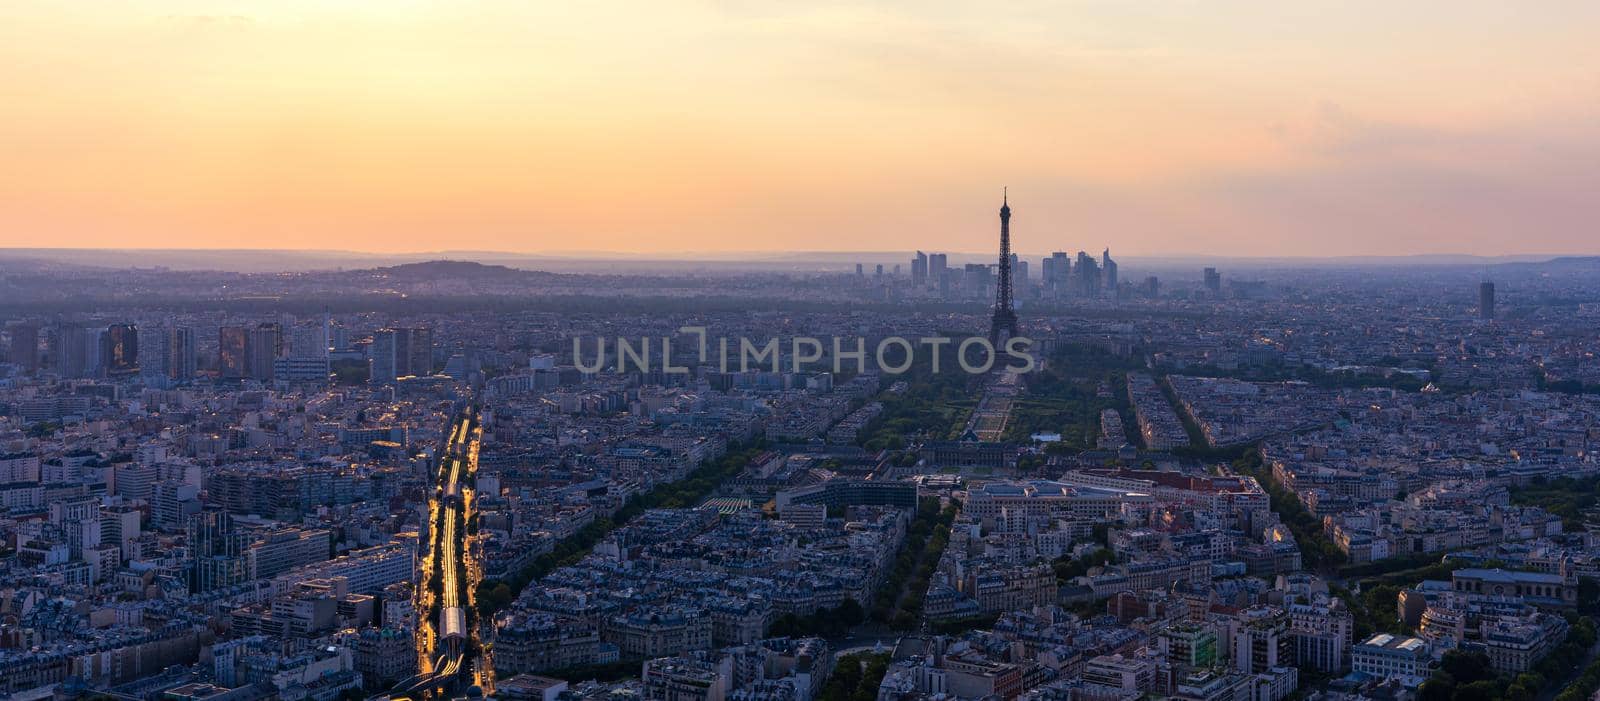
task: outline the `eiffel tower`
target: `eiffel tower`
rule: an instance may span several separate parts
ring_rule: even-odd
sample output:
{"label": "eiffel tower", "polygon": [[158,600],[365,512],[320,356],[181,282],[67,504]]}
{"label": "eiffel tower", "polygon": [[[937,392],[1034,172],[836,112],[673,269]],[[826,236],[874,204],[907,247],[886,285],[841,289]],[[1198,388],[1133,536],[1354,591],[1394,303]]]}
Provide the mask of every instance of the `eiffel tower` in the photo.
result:
{"label": "eiffel tower", "polygon": [[994,307],[989,338],[992,344],[997,348],[1009,338],[1017,336],[1017,318],[1013,305],[1009,228],[1010,210],[1005,192],[1003,190],[1003,204],[999,211],[1001,225],[1000,232],[999,264],[997,286],[997,295]]}

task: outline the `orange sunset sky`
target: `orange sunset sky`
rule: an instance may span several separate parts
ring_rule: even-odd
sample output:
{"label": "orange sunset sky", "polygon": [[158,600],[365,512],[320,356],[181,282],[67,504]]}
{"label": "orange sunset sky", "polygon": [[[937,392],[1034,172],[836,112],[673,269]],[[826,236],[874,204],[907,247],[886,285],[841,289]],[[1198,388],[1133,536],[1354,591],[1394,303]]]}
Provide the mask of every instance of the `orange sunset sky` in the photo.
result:
{"label": "orange sunset sky", "polygon": [[380,251],[479,250],[661,253],[802,250],[989,250],[1002,184],[1011,187],[1015,247],[1027,253],[1109,247],[1121,254],[1329,255],[1399,253],[1600,253],[1600,1],[1127,0],[1034,2],[675,0],[629,2],[450,0],[5,0],[0,6],[0,247],[305,248]]}

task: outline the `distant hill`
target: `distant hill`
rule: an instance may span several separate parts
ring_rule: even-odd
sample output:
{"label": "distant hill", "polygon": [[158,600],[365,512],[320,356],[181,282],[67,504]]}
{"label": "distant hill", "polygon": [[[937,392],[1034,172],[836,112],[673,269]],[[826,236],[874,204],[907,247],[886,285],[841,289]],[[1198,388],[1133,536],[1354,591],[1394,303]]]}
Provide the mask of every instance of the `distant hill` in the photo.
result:
{"label": "distant hill", "polygon": [[1512,262],[1493,265],[1491,270],[1507,272],[1579,273],[1593,273],[1600,272],[1600,256],[1564,256],[1538,262]]}
{"label": "distant hill", "polygon": [[523,270],[500,265],[454,260],[434,260],[349,272],[358,274],[363,273],[381,274],[394,279],[405,281],[426,281],[447,278],[457,278],[488,282],[511,282],[544,281],[562,278],[567,276],[543,271]]}
{"label": "distant hill", "polygon": [[1570,257],[1561,257],[1555,258],[1547,262],[1548,265],[1559,266],[1582,267],[1586,268],[1600,266],[1600,256],[1574,256]]}

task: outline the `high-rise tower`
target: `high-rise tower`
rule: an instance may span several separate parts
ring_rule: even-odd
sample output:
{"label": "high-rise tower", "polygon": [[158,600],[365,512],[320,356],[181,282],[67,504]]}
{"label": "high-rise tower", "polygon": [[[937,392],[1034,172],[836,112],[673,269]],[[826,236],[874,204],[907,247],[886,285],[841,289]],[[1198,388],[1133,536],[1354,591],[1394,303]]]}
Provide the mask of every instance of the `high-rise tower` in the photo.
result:
{"label": "high-rise tower", "polygon": [[219,376],[224,379],[241,379],[249,375],[247,356],[250,340],[250,330],[243,326],[221,326],[219,330],[218,355],[218,364]]}
{"label": "high-rise tower", "polygon": [[123,323],[110,325],[102,337],[101,359],[109,375],[125,375],[137,373],[139,369],[138,362],[138,332],[135,325]]}
{"label": "high-rise tower", "polygon": [[182,382],[187,382],[193,379],[197,369],[196,356],[196,342],[194,328],[175,326],[167,329],[166,360],[166,373],[170,379]]}
{"label": "high-rise tower", "polygon": [[[1000,234],[999,264],[996,301],[994,307],[990,333],[990,342],[998,346],[1007,338],[1017,336],[1017,319],[1013,306],[1009,228],[1010,211],[1007,198],[1003,192],[1003,203],[999,213],[1001,225]],[[1003,339],[1001,331],[1006,331]]]}
{"label": "high-rise tower", "polygon": [[1493,320],[1495,317],[1495,306],[1496,302],[1495,287],[1494,282],[1485,280],[1479,284],[1479,318],[1486,320]]}
{"label": "high-rise tower", "polygon": [[31,323],[13,324],[10,328],[11,342],[8,361],[22,368],[25,372],[34,370],[39,367],[39,326]]}

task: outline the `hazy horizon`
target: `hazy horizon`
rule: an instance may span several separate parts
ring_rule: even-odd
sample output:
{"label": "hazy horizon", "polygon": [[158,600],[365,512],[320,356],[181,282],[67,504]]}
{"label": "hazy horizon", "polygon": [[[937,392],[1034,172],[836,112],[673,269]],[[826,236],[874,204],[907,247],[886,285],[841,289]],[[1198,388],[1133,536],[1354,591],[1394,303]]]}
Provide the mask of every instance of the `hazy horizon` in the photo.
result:
{"label": "hazy horizon", "polygon": [[292,250],[422,253],[453,250],[563,256],[744,256],[792,251],[990,251],[1002,186],[1010,188],[1017,251],[1089,250],[1139,257],[1543,256],[1600,254],[1600,200],[1589,194],[1600,172],[1600,45],[1591,40],[1600,12],[1596,3],[1410,2],[1027,2],[1001,7],[961,3],[727,2],[531,4],[513,2],[158,0],[134,4],[82,5],[23,0],[0,8],[0,83],[10,108],[0,125],[8,166],[0,175],[0,247]]}
{"label": "hazy horizon", "polygon": [[[903,274],[909,271],[912,251],[744,251],[624,254],[601,252],[524,253],[507,251],[461,251],[373,252],[324,249],[184,249],[0,248],[0,267],[7,263],[48,264],[108,269],[153,269],[262,273],[373,269],[418,263],[469,262],[531,271],[645,273],[794,271],[799,272],[849,272],[858,264],[868,268],[881,264],[888,273],[897,265]],[[1129,271],[1199,272],[1203,266],[1215,266],[1232,271],[1313,268],[1356,268],[1393,269],[1407,267],[1487,269],[1507,265],[1541,265],[1562,259],[1577,260],[1584,266],[1600,257],[1556,254],[1477,256],[1457,254],[1423,254],[1399,256],[1340,256],[1256,257],[1207,254],[1147,256],[1125,256],[1112,252]],[[952,265],[993,262],[993,252],[945,251]],[[1039,263],[1050,254],[1020,250],[1019,259]]]}
{"label": "hazy horizon", "polygon": [[[807,258],[811,257],[849,259],[891,256],[898,262],[916,252],[941,253],[954,257],[994,257],[994,251],[939,249],[773,249],[681,251],[535,250],[453,249],[388,250],[331,248],[71,246],[0,246],[0,255],[20,253],[107,253],[126,252],[142,254],[179,253],[229,254],[259,253],[434,260],[470,260],[474,255],[494,258],[629,260],[720,260],[729,261]],[[1421,253],[1362,253],[1257,255],[1174,251],[1155,254],[1122,254],[1113,248],[1101,247],[1092,250],[1060,249],[1069,253],[1086,252],[1098,258],[1104,248],[1118,259],[1145,260],[1286,260],[1329,261],[1359,259],[1392,260],[1415,259],[1462,259],[1496,261],[1543,261],[1564,258],[1592,258],[1600,254],[1577,252],[1539,252],[1484,255],[1449,251]],[[1048,257],[1057,251],[1013,250],[1013,255],[1026,260]]]}

